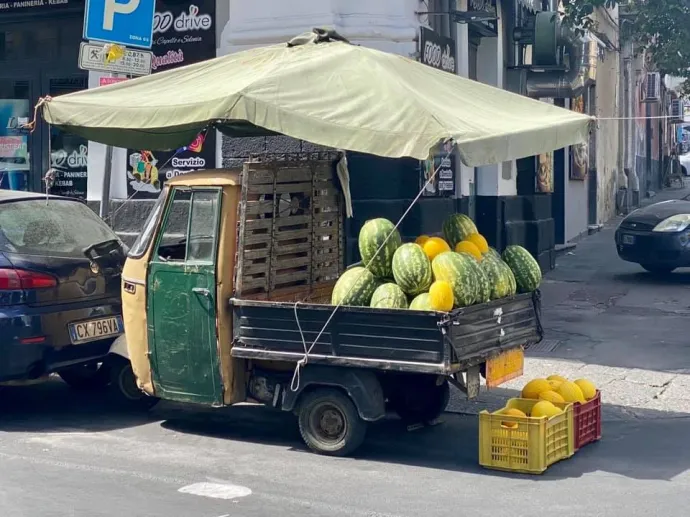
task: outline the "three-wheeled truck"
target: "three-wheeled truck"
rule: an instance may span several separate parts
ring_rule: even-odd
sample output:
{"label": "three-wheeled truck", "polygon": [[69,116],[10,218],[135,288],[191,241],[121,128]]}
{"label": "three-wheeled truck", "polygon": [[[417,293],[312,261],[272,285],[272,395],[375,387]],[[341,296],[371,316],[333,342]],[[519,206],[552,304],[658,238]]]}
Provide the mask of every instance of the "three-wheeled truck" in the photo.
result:
{"label": "three-wheeled truck", "polygon": [[345,455],[355,450],[363,441],[367,424],[382,419],[390,409],[410,424],[431,421],[443,413],[449,398],[449,382],[474,398],[478,393],[482,375],[490,387],[522,374],[524,349],[541,339],[539,293],[523,294],[445,313],[398,309],[385,309],[329,305],[332,287],[344,268],[344,218],[343,199],[332,156],[318,156],[269,157],[245,163],[242,171],[208,170],[177,177],[167,182],[126,262],[123,273],[123,312],[129,356],[141,390],[153,397],[218,407],[253,400],[297,415],[301,435],[309,448],[319,453]]}

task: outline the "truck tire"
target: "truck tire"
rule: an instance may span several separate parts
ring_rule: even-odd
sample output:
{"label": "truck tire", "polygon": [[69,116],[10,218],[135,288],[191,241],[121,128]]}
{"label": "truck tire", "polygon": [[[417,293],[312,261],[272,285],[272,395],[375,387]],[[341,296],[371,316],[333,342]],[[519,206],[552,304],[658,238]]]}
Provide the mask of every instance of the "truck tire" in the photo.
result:
{"label": "truck tire", "polygon": [[412,375],[408,376],[401,376],[389,396],[390,406],[407,425],[431,422],[439,417],[445,410],[450,399],[450,390],[448,380],[444,379],[440,385],[436,383],[436,376],[430,375]]}
{"label": "truck tire", "polygon": [[345,456],[353,452],[361,445],[365,438],[367,425],[360,417],[354,404],[347,395],[336,389],[323,387],[315,389],[304,394],[300,402],[298,412],[298,420],[300,433],[306,445],[313,451],[320,454],[335,456]]}
{"label": "truck tire", "polygon": [[110,380],[109,369],[106,363],[94,363],[90,364],[74,366],[57,372],[63,381],[72,388],[78,390],[95,390],[104,388],[109,384]]}
{"label": "truck tire", "polygon": [[129,361],[121,356],[114,355],[109,358],[110,380],[110,386],[111,396],[115,404],[121,407],[129,409],[144,410],[150,409],[159,402],[158,398],[149,396],[141,391],[136,384],[136,379]]}

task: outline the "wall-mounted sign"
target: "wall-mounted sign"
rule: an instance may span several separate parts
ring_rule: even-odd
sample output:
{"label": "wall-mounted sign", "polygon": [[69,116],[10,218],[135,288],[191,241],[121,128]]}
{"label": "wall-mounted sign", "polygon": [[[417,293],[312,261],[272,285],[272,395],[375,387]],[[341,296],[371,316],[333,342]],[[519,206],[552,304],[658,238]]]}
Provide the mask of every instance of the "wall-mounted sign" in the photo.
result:
{"label": "wall-mounted sign", "polygon": [[127,78],[123,77],[100,77],[99,80],[99,86],[105,86],[122,82],[127,80]]}
{"label": "wall-mounted sign", "polygon": [[471,31],[482,37],[497,37],[498,32],[497,19],[497,7],[496,0],[469,0],[468,4],[467,15],[476,14],[479,20],[469,21],[468,25]]}
{"label": "wall-mounted sign", "polygon": [[116,0],[86,0],[84,17],[83,38],[87,40],[92,40],[120,44],[125,46],[149,49],[152,44],[152,35],[155,0],[129,0],[122,2],[116,2]]}
{"label": "wall-mounted sign", "polygon": [[[194,0],[190,3],[177,0],[157,0],[153,24],[152,73],[168,70],[202,61],[216,57],[215,10],[216,4],[215,0]],[[165,181],[179,175],[202,169],[214,168],[216,160],[216,131],[211,129],[183,148],[175,151],[153,151],[142,149],[128,149],[127,171],[128,191],[130,196],[136,193],[138,198],[157,197]]]}
{"label": "wall-mounted sign", "polygon": [[106,57],[105,44],[97,43],[89,43],[83,42],[80,44],[79,63],[79,67],[83,70],[100,71],[137,76],[150,75],[152,66],[153,54],[149,51],[137,50],[124,48],[121,56],[114,59],[109,59]]}
{"label": "wall-mounted sign", "polygon": [[456,172],[455,161],[455,156],[453,152],[453,146],[451,143],[443,144],[432,150],[430,157],[426,160],[421,162],[420,189],[423,189],[423,196],[430,197],[451,197],[455,195]]}
{"label": "wall-mounted sign", "polygon": [[430,29],[424,27],[420,27],[420,60],[423,64],[455,74],[456,72],[456,47],[455,40],[441,35]]}
{"label": "wall-mounted sign", "polygon": [[82,6],[84,2],[81,0],[9,0],[0,2],[0,13],[11,12],[23,12],[44,11]]}

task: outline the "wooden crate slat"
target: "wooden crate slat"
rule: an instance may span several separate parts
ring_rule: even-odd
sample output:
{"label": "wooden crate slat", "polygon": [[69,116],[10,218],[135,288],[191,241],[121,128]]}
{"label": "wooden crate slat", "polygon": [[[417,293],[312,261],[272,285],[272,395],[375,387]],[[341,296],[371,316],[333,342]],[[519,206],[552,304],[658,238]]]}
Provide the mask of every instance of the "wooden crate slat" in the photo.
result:
{"label": "wooden crate slat", "polygon": [[309,280],[310,276],[310,271],[302,271],[298,272],[292,272],[280,274],[273,275],[271,282],[271,287],[275,288],[276,286],[281,285],[288,284],[292,284]]}
{"label": "wooden crate slat", "polygon": [[276,175],[276,182],[282,184],[292,182],[311,182],[312,174],[310,167],[301,166],[299,167],[285,169],[279,168]]}
{"label": "wooden crate slat", "polygon": [[253,233],[255,234],[245,235],[245,239],[244,242],[245,246],[250,244],[267,243],[271,242],[272,238],[271,233]]}
{"label": "wooden crate slat", "polygon": [[273,223],[278,229],[283,228],[289,226],[304,225],[311,224],[312,218],[313,217],[309,214],[305,215],[297,215],[283,216],[275,218]]}
{"label": "wooden crate slat", "polygon": [[305,256],[303,257],[294,257],[290,258],[286,257],[277,259],[273,262],[272,267],[273,271],[280,271],[284,269],[294,268],[311,265],[311,256]]}
{"label": "wooden crate slat", "polygon": [[266,169],[251,169],[247,171],[247,180],[249,185],[269,184],[273,184],[275,180],[275,171]]}
{"label": "wooden crate slat", "polygon": [[311,251],[311,244],[310,240],[306,242],[278,246],[273,248],[272,253],[272,257],[279,257],[282,255],[288,255],[298,253],[307,253]]}
{"label": "wooden crate slat", "polygon": [[311,195],[312,187],[312,183],[303,182],[301,183],[277,183],[275,186],[275,191],[270,191],[273,192],[283,194],[308,193],[306,194]]}
{"label": "wooden crate slat", "polygon": [[255,216],[261,214],[273,213],[274,200],[270,199],[268,200],[252,200],[246,201],[246,216]]}
{"label": "wooden crate slat", "polygon": [[244,278],[243,283],[243,289],[247,290],[255,288],[265,288],[269,285],[268,277],[257,278],[259,279],[248,278]]}
{"label": "wooden crate slat", "polygon": [[269,218],[267,219],[250,219],[245,222],[245,226],[246,230],[269,229],[273,226],[273,221]]}
{"label": "wooden crate slat", "polygon": [[311,240],[312,230],[311,228],[303,228],[305,229],[293,230],[287,230],[279,231],[275,232],[274,237],[274,241],[284,240],[307,239]]}

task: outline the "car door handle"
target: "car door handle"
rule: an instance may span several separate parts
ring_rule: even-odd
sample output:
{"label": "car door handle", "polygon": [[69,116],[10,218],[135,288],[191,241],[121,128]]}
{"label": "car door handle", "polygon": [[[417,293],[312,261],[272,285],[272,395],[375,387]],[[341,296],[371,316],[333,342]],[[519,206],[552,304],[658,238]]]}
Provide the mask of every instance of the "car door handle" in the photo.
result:
{"label": "car door handle", "polygon": [[210,297],[210,290],[206,288],[201,288],[197,287],[192,289],[192,292],[196,294],[200,294],[207,297]]}

